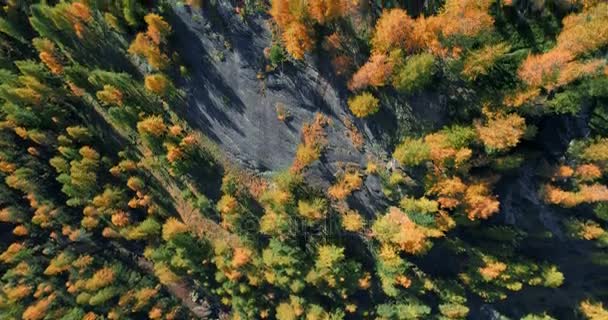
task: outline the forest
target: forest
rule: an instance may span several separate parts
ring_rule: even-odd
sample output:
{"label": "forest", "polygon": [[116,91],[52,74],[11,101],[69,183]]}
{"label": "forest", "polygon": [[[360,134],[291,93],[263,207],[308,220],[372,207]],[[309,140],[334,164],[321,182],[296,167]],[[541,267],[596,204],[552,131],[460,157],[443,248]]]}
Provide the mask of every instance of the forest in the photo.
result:
{"label": "forest", "polygon": [[0,320],[177,320],[181,319],[372,320],[459,319],[534,320],[608,320],[608,1],[598,0],[2,0],[0,11]]}

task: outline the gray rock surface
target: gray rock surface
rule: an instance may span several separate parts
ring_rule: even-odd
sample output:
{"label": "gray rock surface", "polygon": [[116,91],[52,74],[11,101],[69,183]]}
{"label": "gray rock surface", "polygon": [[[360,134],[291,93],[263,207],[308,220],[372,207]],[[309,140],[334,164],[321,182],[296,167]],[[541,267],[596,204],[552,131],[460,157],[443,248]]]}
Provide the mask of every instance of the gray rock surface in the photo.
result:
{"label": "gray rock surface", "polygon": [[[260,15],[243,20],[234,13],[234,8],[227,2],[219,2],[212,8],[216,11],[195,12],[187,7],[176,5],[171,23],[174,37],[172,47],[177,49],[182,62],[189,69],[190,77],[181,87],[187,92],[187,104],[186,117],[192,126],[200,129],[223,148],[237,163],[260,173],[267,173],[289,168],[294,158],[296,149],[300,141],[300,130],[303,124],[312,120],[318,111],[331,118],[331,124],[326,128],[329,144],[321,159],[312,165],[308,174],[318,178],[319,185],[326,186],[333,182],[335,173],[346,163],[364,167],[375,138],[363,121],[354,118],[348,111],[344,81],[338,82],[330,73],[311,66],[317,64],[313,61],[285,65],[268,74],[264,80],[258,77],[266,64],[263,51],[271,42],[271,34],[265,21]],[[364,188],[355,194],[355,205],[370,213],[380,206],[378,181],[367,180]],[[366,141],[364,151],[358,151],[347,136],[347,130],[344,123],[345,118],[356,124]],[[277,120],[276,104],[283,104],[291,116],[288,122]]]}

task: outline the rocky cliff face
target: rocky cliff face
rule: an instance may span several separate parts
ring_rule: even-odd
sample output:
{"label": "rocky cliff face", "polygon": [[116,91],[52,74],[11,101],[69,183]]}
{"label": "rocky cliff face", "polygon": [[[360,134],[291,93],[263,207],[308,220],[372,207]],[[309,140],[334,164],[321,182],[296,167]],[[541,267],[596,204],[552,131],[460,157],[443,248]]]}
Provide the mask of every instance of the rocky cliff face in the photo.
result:
{"label": "rocky cliff face", "polygon": [[[294,159],[296,147],[300,142],[300,130],[303,124],[312,120],[317,112],[323,113],[331,119],[331,124],[326,128],[329,144],[320,161],[313,164],[308,173],[312,181],[324,186],[329,185],[344,163],[364,167],[375,139],[371,129],[350,115],[347,108],[344,81],[339,82],[322,64],[316,61],[280,67],[270,73],[263,73],[266,63],[263,52],[271,42],[271,34],[263,17],[251,17],[244,20],[234,13],[235,8],[225,2],[220,2],[212,9],[216,11],[194,12],[187,7],[175,6],[172,24],[174,31],[174,45],[189,70],[190,78],[183,85],[188,98],[186,117],[193,127],[199,128],[215,141],[239,164],[263,174],[281,170],[289,167]],[[355,197],[364,210],[371,212],[379,205],[379,183],[373,179],[368,179],[365,186]],[[364,152],[356,149],[348,137],[345,122],[353,122],[365,138]],[[276,105],[284,105],[290,116],[287,122],[277,119]],[[383,157],[382,152],[375,151],[375,156]]]}
{"label": "rocky cliff face", "polygon": [[[307,180],[326,188],[345,165],[364,167],[370,157],[384,159],[388,151],[387,145],[394,143],[398,126],[415,129],[423,123],[441,124],[445,98],[424,93],[407,99],[392,97],[382,100],[386,105],[369,122],[357,119],[347,110],[345,80],[335,76],[324,56],[310,55],[305,62],[281,65],[272,72],[263,72],[267,63],[263,53],[271,42],[271,34],[266,18],[261,15],[248,16],[245,20],[235,13],[235,7],[227,1],[220,1],[204,10],[193,10],[188,7],[175,5],[171,21],[174,37],[172,47],[176,48],[183,63],[189,70],[190,78],[181,86],[187,93],[188,105],[185,116],[193,127],[199,128],[225,150],[238,164],[262,174],[269,174],[289,167],[294,159],[296,149],[300,141],[300,130],[303,124],[312,120],[318,111],[331,119],[331,125],[326,128],[329,144],[322,157],[307,170]],[[380,182],[377,177],[367,177],[362,189],[351,197],[351,205],[369,215],[383,207]],[[357,149],[347,135],[349,122],[354,124],[365,139],[363,148]],[[288,121],[277,120],[276,105],[284,105],[290,116]]]}

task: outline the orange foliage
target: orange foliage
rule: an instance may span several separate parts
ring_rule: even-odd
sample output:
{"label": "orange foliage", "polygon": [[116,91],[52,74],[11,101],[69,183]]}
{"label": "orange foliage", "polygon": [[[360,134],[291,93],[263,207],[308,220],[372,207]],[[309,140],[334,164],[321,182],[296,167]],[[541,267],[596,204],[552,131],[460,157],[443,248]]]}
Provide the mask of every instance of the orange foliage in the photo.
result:
{"label": "orange foliage", "polygon": [[411,286],[412,280],[407,277],[403,275],[400,275],[395,278],[395,283],[405,288],[409,288]]}
{"label": "orange foliage", "polygon": [[584,316],[589,320],[603,320],[608,319],[608,311],[603,307],[602,303],[594,303],[588,300],[582,301],[579,307]]}
{"label": "orange foliage", "polygon": [[345,126],[347,130],[346,131],[346,135],[349,139],[355,148],[360,151],[362,150],[364,143],[364,138],[363,136],[355,125],[348,117],[344,117],[343,120]]}
{"label": "orange foliage", "polygon": [[485,125],[476,124],[476,128],[480,138],[487,148],[495,150],[504,150],[515,146],[524,134],[526,127],[524,118],[516,114],[510,114],[505,116],[503,115],[496,116],[488,120]]}
{"label": "orange foliage", "polygon": [[243,247],[238,247],[234,248],[232,260],[231,265],[234,268],[239,268],[245,265],[249,262],[251,261],[252,252],[248,249]]}
{"label": "orange foliage", "polygon": [[597,49],[604,46],[608,43],[608,3],[602,2],[593,7],[588,8],[582,12],[567,16],[562,20],[563,28],[557,39],[557,45],[555,50],[561,50],[569,52],[574,56],[578,56]]}
{"label": "orange foliage", "polygon": [[160,16],[153,13],[148,13],[144,18],[144,19],[148,25],[146,35],[151,39],[154,44],[159,45],[167,35],[171,32],[171,28],[169,24]]}
{"label": "orange foliage", "polygon": [[579,179],[583,181],[592,181],[597,179],[601,177],[602,175],[601,169],[597,166],[593,164],[585,164],[576,168],[575,172],[575,176]]}
{"label": "orange foliage", "polygon": [[539,96],[540,94],[540,89],[533,88],[517,91],[507,96],[503,99],[503,103],[507,106],[514,107],[519,107],[531,100]]}
{"label": "orange foliage", "polygon": [[444,37],[448,37],[457,35],[466,36],[474,36],[481,32],[492,28],[494,23],[492,16],[487,12],[494,1],[492,0],[447,0],[442,11],[438,17],[440,20],[441,31]]}
{"label": "orange foliage", "polygon": [[507,265],[501,262],[488,262],[485,267],[479,268],[478,270],[481,276],[487,281],[493,280],[499,276],[507,269]]}
{"label": "orange foliage", "polygon": [[129,223],[129,214],[121,210],[119,210],[111,216],[111,220],[112,224],[118,227],[124,227],[128,225]]}
{"label": "orange foliage", "polygon": [[51,304],[56,298],[55,294],[52,294],[47,297],[37,301],[31,305],[23,312],[22,317],[23,320],[40,320],[44,318],[47,314],[47,312]]}
{"label": "orange foliage", "polygon": [[13,302],[18,301],[28,296],[32,293],[32,287],[25,284],[21,284],[11,287],[5,287],[4,286],[3,291],[6,295],[9,301]]}
{"label": "orange foliage", "polygon": [[557,45],[548,52],[537,55],[531,55],[523,62],[518,72],[519,77],[530,86],[538,87],[549,81],[555,81],[560,86],[581,76],[595,71],[598,66],[597,62],[592,61],[585,65],[579,64],[568,65],[569,62],[585,53],[593,51],[608,44],[608,3],[603,2],[578,14],[571,14],[563,19],[563,28],[557,39]]}
{"label": "orange foliage", "polygon": [[148,62],[153,68],[157,69],[161,69],[165,67],[168,63],[169,58],[165,54],[161,52],[160,48],[147,35],[143,33],[138,33],[136,37],[131,44],[128,50],[129,53],[140,56],[146,58]]}
{"label": "orange foliage", "polygon": [[162,315],[162,309],[158,307],[155,307],[151,309],[148,314],[149,319],[155,320],[157,319],[161,319]]}
{"label": "orange foliage", "polygon": [[457,177],[452,177],[454,178],[444,179],[439,181],[431,188],[430,193],[438,195],[437,201],[442,208],[448,209],[452,209],[461,203],[459,199],[464,193],[467,189],[467,186],[463,183],[461,179]]}
{"label": "orange foliage", "polygon": [[332,198],[339,200],[343,200],[354,191],[359,189],[362,185],[363,181],[359,172],[347,172],[333,185],[329,188],[328,193]]}
{"label": "orange foliage", "polygon": [[184,153],[182,149],[177,146],[170,144],[168,145],[167,146],[167,160],[171,163],[173,163],[179,160],[184,158]]}
{"label": "orange foliage", "polygon": [[23,225],[17,225],[13,230],[13,234],[16,236],[27,236],[29,233],[28,229]]}
{"label": "orange foliage", "polygon": [[295,18],[292,14],[289,7],[290,1],[288,0],[272,0],[271,3],[271,7],[269,12],[273,19],[277,24],[281,28],[285,28],[292,20],[293,22]]}
{"label": "orange foliage", "polygon": [[466,206],[467,215],[470,220],[481,219],[486,219],[495,213],[499,211],[499,202],[495,196],[491,195],[488,185],[483,183],[480,183],[472,185],[467,188],[464,199]]}
{"label": "orange foliage", "polygon": [[605,61],[600,59],[595,59],[584,62],[580,62],[574,61],[567,64],[561,69],[557,78],[554,82],[555,83],[551,82],[544,87],[551,89],[559,87],[564,86],[574,81],[587,75],[590,75],[601,72],[603,67],[606,65]]}
{"label": "orange foliage", "polygon": [[145,135],[149,135],[157,138],[162,136],[167,130],[167,128],[162,117],[160,116],[149,116],[142,120],[137,123],[137,128],[140,133]]}
{"label": "orange foliage", "polygon": [[562,206],[567,208],[576,206],[582,203],[591,203],[603,201],[608,201],[608,189],[606,186],[598,184],[586,185],[581,185],[578,192],[565,191],[557,187],[548,184],[544,186],[544,198],[546,202]]}
{"label": "orange foliage", "polygon": [[560,166],[559,166],[555,174],[554,173],[554,177],[561,179],[569,178],[570,177],[574,174],[574,170],[571,167],[564,165]]}
{"label": "orange foliage", "polygon": [[373,54],[370,58],[353,76],[349,82],[348,85],[349,90],[353,91],[362,89],[370,85],[376,87],[384,85],[392,73],[394,65],[393,61],[386,54]]}
{"label": "orange foliage", "polygon": [[86,22],[90,21],[91,17],[91,12],[89,8],[86,4],[79,2],[73,2],[68,9],[68,12],[74,20],[80,20],[84,22]]}
{"label": "orange foliage", "polygon": [[313,42],[309,35],[308,31],[305,25],[300,22],[294,21],[288,25],[288,26],[282,34],[282,38],[284,42],[286,50],[296,59],[300,60],[304,58],[304,54],[312,49]]}
{"label": "orange foliage", "polygon": [[156,74],[152,75],[147,75],[145,78],[145,88],[150,91],[156,94],[161,95],[165,95],[166,92],[168,87],[168,81],[166,77],[164,75],[160,74]]}
{"label": "orange foliage", "polygon": [[6,263],[13,263],[16,256],[24,247],[21,243],[13,243],[1,254],[0,255],[0,261],[2,261]]}
{"label": "orange foliage", "polygon": [[105,267],[95,272],[91,278],[87,280],[85,284],[85,288],[90,291],[97,290],[101,288],[105,287],[114,282],[115,278],[115,274],[113,270],[109,267]]}
{"label": "orange foliage", "polygon": [[327,144],[326,134],[324,128],[330,124],[330,119],[321,113],[317,113],[313,121],[303,125],[301,131],[301,137],[302,141],[296,152],[296,158],[293,163],[291,169],[292,172],[297,173],[316,160],[320,157],[321,153]]}
{"label": "orange foliage", "polygon": [[92,256],[88,255],[83,255],[81,256],[72,262],[72,266],[77,267],[75,268],[81,269],[85,268],[89,266],[93,263],[94,258]]}
{"label": "orange foliage", "polygon": [[538,87],[548,80],[557,78],[559,71],[564,68],[565,65],[574,58],[571,53],[557,50],[553,50],[541,55],[529,55],[519,68],[518,75],[525,83],[533,87]]}
{"label": "orange foliage", "polygon": [[385,54],[393,49],[402,48],[406,48],[408,45],[411,46],[410,41],[410,35],[412,34],[414,21],[410,18],[405,10],[396,8],[383,11],[376,24],[375,31],[371,42],[373,50],[376,54]]}
{"label": "orange foliage", "polygon": [[63,71],[63,67],[59,61],[59,59],[51,52],[43,51],[39,53],[39,57],[41,60],[49,69],[53,74],[61,74]]}
{"label": "orange foliage", "polygon": [[412,254],[416,254],[424,251],[427,247],[427,237],[434,237],[441,235],[426,228],[419,226],[415,223],[404,213],[396,207],[391,207],[386,215],[380,218],[373,226],[374,236],[383,242],[391,243],[397,246],[402,251]]}
{"label": "orange foliage", "polygon": [[605,230],[598,224],[592,221],[588,221],[580,225],[580,229],[578,233],[578,236],[586,240],[592,240],[597,239],[604,234]]}
{"label": "orange foliage", "polygon": [[334,19],[343,16],[347,8],[347,4],[345,0],[308,0],[308,10],[312,18],[316,20],[319,24],[323,24]]}

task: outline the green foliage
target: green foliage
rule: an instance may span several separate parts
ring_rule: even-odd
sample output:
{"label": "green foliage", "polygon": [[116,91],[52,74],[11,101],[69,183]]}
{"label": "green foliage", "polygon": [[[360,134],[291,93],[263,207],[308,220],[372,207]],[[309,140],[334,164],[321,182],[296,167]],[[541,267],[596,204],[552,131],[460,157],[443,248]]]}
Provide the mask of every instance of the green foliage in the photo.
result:
{"label": "green foliage", "polygon": [[377,310],[378,319],[385,320],[404,320],[423,319],[429,315],[431,310],[429,307],[423,304],[418,304],[412,301],[407,303],[384,304],[378,305]]}
{"label": "green foliage", "polygon": [[393,86],[399,91],[409,93],[414,93],[424,88],[430,84],[435,70],[435,57],[431,54],[423,53],[408,57],[404,64],[396,66],[392,81]]}
{"label": "green foliage", "polygon": [[402,165],[409,166],[417,166],[430,159],[430,147],[421,139],[406,138],[395,150],[393,157],[399,161]]}
{"label": "green foliage", "polygon": [[270,48],[269,55],[268,57],[270,62],[272,66],[277,66],[283,63],[287,58],[287,57],[283,48],[283,47],[278,44],[274,43]]}

